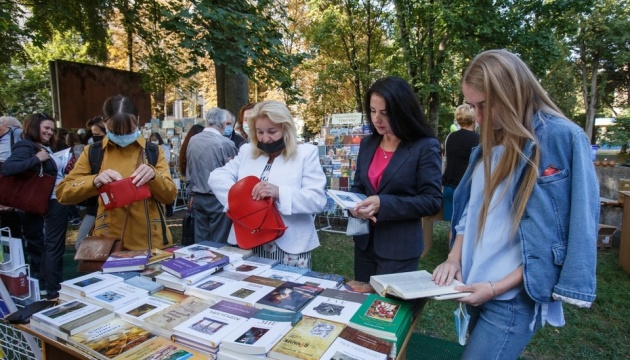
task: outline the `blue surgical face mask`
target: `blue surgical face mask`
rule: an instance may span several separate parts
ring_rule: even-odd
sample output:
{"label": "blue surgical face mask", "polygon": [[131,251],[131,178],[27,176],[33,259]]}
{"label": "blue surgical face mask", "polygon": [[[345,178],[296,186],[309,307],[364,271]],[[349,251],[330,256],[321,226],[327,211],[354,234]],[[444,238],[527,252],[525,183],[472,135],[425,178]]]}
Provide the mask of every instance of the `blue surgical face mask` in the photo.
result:
{"label": "blue surgical face mask", "polygon": [[232,135],[234,128],[233,130],[233,126],[225,126],[223,134],[224,136],[229,137]]}
{"label": "blue surgical face mask", "polygon": [[133,143],[138,138],[139,134],[139,132],[137,128],[133,133],[129,134],[119,135],[117,135],[107,130],[107,135],[108,139],[116,144],[121,147],[125,147]]}

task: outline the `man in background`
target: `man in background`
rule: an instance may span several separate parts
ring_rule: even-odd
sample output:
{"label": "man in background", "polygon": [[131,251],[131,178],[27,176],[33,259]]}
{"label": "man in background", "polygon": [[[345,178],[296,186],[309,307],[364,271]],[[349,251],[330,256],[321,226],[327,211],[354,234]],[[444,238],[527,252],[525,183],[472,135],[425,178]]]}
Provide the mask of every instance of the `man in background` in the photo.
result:
{"label": "man in background", "polygon": [[[0,169],[4,162],[11,154],[11,149],[14,143],[20,141],[22,132],[22,124],[15,117],[3,116],[0,119]],[[17,213],[11,208],[7,208],[0,205],[0,227],[10,227],[12,237],[17,238],[21,237],[20,221]]]}
{"label": "man in background", "polygon": [[234,130],[235,119],[234,115],[230,112],[226,110],[229,115],[226,124],[223,135],[232,141],[237,149],[240,150],[240,148],[243,144],[247,143],[247,140],[237,132]]}
{"label": "man in background", "polygon": [[223,211],[223,206],[211,191],[208,182],[210,173],[215,169],[223,166],[237,155],[238,150],[232,141],[223,135],[230,115],[228,111],[218,108],[212,108],[205,115],[206,127],[203,131],[190,139],[186,153],[187,162],[186,177],[190,182],[190,186],[193,197],[194,232],[195,242],[207,240],[226,243],[231,226],[231,221]]}

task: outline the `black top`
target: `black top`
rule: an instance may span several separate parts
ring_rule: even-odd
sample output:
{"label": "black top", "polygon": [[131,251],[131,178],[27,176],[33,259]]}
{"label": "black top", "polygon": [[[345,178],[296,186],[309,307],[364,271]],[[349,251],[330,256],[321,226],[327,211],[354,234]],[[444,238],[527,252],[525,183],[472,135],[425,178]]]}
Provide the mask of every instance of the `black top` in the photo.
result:
{"label": "black top", "polygon": [[237,133],[233,131],[229,138],[231,140],[232,140],[235,145],[236,148],[240,150],[241,145],[248,142],[246,139]]}
{"label": "black top", "polygon": [[446,167],[442,179],[442,185],[445,186],[457,187],[469,164],[469,160],[472,148],[479,144],[479,135],[474,131],[463,129],[461,129],[452,133],[447,137],[445,150],[446,154]]}

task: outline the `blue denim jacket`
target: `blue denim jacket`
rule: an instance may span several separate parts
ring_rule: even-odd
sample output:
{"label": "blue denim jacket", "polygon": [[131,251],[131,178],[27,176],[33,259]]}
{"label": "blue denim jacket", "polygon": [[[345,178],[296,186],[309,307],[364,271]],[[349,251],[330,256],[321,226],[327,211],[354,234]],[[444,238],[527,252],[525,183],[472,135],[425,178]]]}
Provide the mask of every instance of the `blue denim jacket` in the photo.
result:
{"label": "blue denim jacket", "polygon": [[[517,230],[522,246],[524,288],[533,300],[543,303],[559,300],[583,307],[590,307],[595,298],[597,250],[596,246],[599,218],[599,184],[591,157],[591,148],[588,140],[581,128],[569,121],[542,113],[534,114],[533,126],[538,144],[528,140],[523,149],[525,156],[530,157],[535,147],[540,151],[539,177],[529,199]],[[458,224],[470,196],[471,180],[474,164],[481,160],[481,147],[476,147],[471,154],[470,165],[455,192],[452,225]],[[516,170],[516,180],[512,185],[515,189],[522,180],[525,163],[523,158]],[[543,172],[552,165],[554,174],[543,176]],[[452,247],[455,236],[451,240]]]}

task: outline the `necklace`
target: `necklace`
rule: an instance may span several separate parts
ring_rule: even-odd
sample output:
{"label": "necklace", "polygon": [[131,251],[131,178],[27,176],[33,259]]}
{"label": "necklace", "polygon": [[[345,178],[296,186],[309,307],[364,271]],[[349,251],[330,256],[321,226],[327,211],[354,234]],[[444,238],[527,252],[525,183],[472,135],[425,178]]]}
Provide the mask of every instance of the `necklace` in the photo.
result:
{"label": "necklace", "polygon": [[385,159],[387,159],[393,155],[395,151],[391,151],[391,152],[386,151],[382,148],[380,148],[382,152]]}

